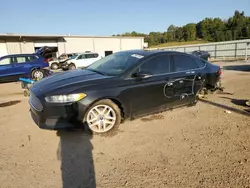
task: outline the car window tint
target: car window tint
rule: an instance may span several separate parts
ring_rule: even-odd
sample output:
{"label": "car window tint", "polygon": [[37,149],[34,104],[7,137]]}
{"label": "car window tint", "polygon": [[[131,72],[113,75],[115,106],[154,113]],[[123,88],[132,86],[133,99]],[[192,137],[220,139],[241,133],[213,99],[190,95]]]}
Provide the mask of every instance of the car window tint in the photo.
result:
{"label": "car window tint", "polygon": [[85,58],[94,58],[94,54],[85,54]]}
{"label": "car window tint", "polygon": [[79,55],[77,59],[84,59],[84,55]]}
{"label": "car window tint", "polygon": [[5,58],[1,60],[0,61],[0,65],[6,65],[11,64],[11,58]]}
{"label": "car window tint", "polygon": [[94,58],[96,58],[100,55],[96,53],[97,54],[93,54],[94,56]]}
{"label": "car window tint", "polygon": [[195,61],[199,68],[203,68],[204,67],[206,63],[204,61],[197,59],[195,59]]}
{"label": "car window tint", "polygon": [[36,59],[36,56],[26,56],[26,60],[24,61],[28,62],[32,61]]}
{"label": "car window tint", "polygon": [[147,61],[140,66],[140,71],[143,72],[145,72],[154,75],[168,73],[170,72],[170,56],[168,55],[161,55],[154,57]]}
{"label": "car window tint", "polygon": [[173,55],[174,61],[175,70],[176,72],[180,71],[184,71],[192,69],[200,68],[197,64],[195,60],[195,58],[191,58],[191,57],[184,55]]}
{"label": "car window tint", "polygon": [[24,56],[22,57],[16,57],[16,62],[19,63],[25,63],[26,61],[25,57]]}

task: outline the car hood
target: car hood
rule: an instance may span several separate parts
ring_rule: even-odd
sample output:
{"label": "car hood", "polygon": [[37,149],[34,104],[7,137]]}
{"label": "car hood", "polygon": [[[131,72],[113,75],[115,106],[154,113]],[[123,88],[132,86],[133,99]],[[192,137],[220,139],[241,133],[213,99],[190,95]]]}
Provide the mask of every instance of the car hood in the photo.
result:
{"label": "car hood", "polygon": [[53,94],[53,95],[62,94],[68,94],[73,92],[74,91],[85,88],[89,86],[97,85],[97,81],[100,85],[100,81],[106,79],[110,78],[110,76],[105,76],[91,71],[78,69],[61,73],[56,73],[53,75],[45,78],[33,84],[33,85],[30,90],[38,96],[47,96]]}

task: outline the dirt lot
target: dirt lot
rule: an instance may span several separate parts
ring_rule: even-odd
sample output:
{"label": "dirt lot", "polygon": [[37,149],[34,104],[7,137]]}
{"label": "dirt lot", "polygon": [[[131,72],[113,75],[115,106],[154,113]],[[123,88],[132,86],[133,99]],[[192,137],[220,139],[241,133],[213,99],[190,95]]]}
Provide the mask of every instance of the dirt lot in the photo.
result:
{"label": "dirt lot", "polygon": [[[69,188],[92,187],[109,188],[128,187],[135,188],[140,187],[145,188],[200,187],[243,188],[250,187],[250,113],[246,111],[250,108],[244,106],[244,100],[250,99],[250,64],[242,66],[238,63],[226,63],[227,69],[223,71],[223,83],[226,88],[225,93],[215,94],[201,101],[194,107],[178,109],[151,116],[146,117],[122,124],[118,131],[108,136],[90,136],[80,132],[61,132],[41,130],[32,122],[29,112],[28,99],[23,96],[19,83],[2,84],[0,91],[0,188]],[[6,106],[5,102],[14,101]],[[218,63],[224,66],[225,63]]]}

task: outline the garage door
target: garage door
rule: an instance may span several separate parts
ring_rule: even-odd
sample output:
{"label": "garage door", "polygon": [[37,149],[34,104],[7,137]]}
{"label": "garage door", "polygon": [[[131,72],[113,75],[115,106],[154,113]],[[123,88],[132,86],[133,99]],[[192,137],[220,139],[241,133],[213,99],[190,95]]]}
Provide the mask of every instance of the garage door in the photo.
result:
{"label": "garage door", "polygon": [[57,47],[57,41],[53,40],[48,40],[50,41],[35,41],[34,45],[36,49],[37,48],[45,46],[53,47]]}
{"label": "garage door", "polygon": [[6,44],[4,40],[0,40],[0,57],[6,55],[8,55]]}

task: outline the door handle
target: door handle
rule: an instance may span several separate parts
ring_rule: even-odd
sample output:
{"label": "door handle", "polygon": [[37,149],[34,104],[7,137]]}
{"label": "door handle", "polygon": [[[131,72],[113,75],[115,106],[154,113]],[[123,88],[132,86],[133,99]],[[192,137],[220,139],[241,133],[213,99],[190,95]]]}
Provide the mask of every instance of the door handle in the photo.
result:
{"label": "door handle", "polygon": [[169,86],[173,86],[173,82],[169,82],[165,85]]}

